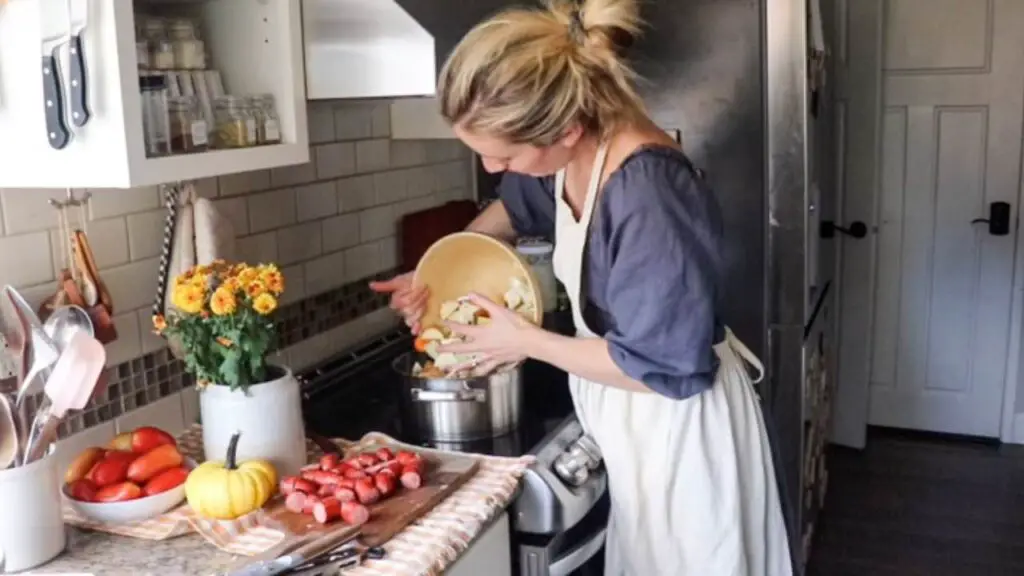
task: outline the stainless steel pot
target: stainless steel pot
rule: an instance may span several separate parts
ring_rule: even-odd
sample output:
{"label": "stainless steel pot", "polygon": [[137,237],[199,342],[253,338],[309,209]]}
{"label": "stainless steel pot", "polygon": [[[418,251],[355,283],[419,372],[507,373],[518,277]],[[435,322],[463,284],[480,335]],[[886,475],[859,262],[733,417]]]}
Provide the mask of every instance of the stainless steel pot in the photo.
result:
{"label": "stainless steel pot", "polygon": [[402,398],[403,419],[405,424],[413,427],[423,440],[441,442],[457,442],[497,437],[512,431],[518,424],[522,406],[521,365],[485,376],[461,379],[412,377],[412,369],[415,359],[411,352],[396,359],[392,367],[403,377]]}

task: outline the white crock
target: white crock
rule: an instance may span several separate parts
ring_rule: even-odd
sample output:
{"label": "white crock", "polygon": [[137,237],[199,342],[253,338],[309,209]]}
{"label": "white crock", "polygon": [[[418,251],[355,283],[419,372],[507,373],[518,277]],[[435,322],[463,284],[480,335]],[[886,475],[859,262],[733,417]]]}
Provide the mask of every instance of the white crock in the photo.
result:
{"label": "white crock", "polygon": [[199,393],[205,459],[224,461],[231,436],[236,432],[241,433],[237,451],[237,460],[266,459],[274,465],[280,476],[295,475],[306,462],[306,447],[301,405],[300,385],[289,369],[281,367],[285,374],[278,379],[250,386],[245,393],[240,390],[232,391],[227,386],[209,385]]}

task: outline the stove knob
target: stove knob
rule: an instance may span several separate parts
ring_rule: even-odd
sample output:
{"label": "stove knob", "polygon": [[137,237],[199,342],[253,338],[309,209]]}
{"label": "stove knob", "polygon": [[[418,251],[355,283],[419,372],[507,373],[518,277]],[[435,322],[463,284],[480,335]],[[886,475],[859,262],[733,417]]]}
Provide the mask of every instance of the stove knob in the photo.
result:
{"label": "stove knob", "polygon": [[585,458],[587,467],[592,471],[597,469],[600,465],[602,460],[602,455],[599,448],[593,438],[588,435],[584,435],[577,440],[576,445],[586,456]]}
{"label": "stove knob", "polygon": [[589,471],[587,467],[570,458],[559,458],[554,465],[555,471],[559,478],[567,484],[576,487],[580,486],[586,481],[589,476]]}
{"label": "stove knob", "polygon": [[588,465],[589,458],[575,445],[570,450],[560,455],[556,460],[553,466],[556,473],[563,481],[572,486],[581,486],[589,477],[590,469]]}

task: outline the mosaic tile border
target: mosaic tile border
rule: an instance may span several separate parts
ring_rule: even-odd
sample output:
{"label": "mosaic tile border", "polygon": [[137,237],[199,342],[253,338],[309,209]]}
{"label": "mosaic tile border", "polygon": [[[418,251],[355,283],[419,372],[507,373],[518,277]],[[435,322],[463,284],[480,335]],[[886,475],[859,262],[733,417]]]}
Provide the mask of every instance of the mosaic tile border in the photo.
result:
{"label": "mosaic tile border", "polygon": [[[108,381],[106,391],[95,399],[80,413],[68,416],[59,428],[59,437],[64,438],[95,426],[112,421],[120,416],[183,390],[192,385],[192,379],[184,370],[183,362],[174,357],[165,348],[108,368],[103,375]],[[387,296],[373,293],[368,286],[369,281],[388,278],[397,273],[396,269],[384,271],[320,294],[282,306],[276,313],[278,329],[278,348],[286,348],[371,313],[387,305]],[[34,410],[42,396],[28,398],[30,410]]]}

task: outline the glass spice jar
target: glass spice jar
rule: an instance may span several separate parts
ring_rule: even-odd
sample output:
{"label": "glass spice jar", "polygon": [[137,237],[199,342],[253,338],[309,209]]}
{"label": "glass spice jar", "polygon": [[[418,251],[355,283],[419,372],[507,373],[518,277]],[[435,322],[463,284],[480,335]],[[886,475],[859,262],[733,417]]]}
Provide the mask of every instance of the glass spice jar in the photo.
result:
{"label": "glass spice jar", "polygon": [[276,144],[281,142],[280,123],[275,107],[273,94],[262,94],[249,97],[250,104],[257,122],[257,139],[260,144]]}
{"label": "glass spice jar", "polygon": [[176,68],[182,70],[201,70],[206,68],[206,62],[205,43],[200,39],[197,27],[192,20],[182,18],[173,20],[168,25],[168,36],[172,43]]}
{"label": "glass spice jar", "polygon": [[174,46],[167,34],[166,22],[159,18],[146,18],[143,28],[143,33],[149,49],[149,68],[156,70],[173,70],[175,66]]}
{"label": "glass spice jar", "polygon": [[228,95],[218,98],[215,102],[215,119],[216,125],[214,143],[215,148],[238,148],[256,145],[256,136],[255,121],[246,109],[247,105],[246,98]]}
{"label": "glass spice jar", "polygon": [[209,146],[208,131],[207,123],[200,112],[198,101],[194,96],[178,96],[168,98],[168,106],[170,126],[170,142],[171,152],[175,154],[201,152],[207,150]]}
{"label": "glass spice jar", "polygon": [[153,157],[165,155],[170,152],[168,117],[167,92],[166,79],[161,75],[142,75],[139,79],[143,119],[144,141],[147,157]]}

